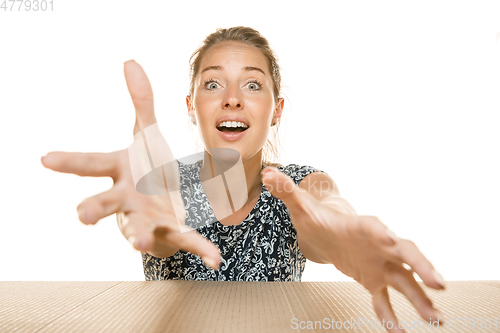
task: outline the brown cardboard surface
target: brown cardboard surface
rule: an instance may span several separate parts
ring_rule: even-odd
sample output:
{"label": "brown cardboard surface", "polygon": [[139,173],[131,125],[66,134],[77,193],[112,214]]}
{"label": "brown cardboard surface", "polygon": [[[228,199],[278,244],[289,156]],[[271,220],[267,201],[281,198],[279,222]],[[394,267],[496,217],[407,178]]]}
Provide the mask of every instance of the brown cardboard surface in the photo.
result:
{"label": "brown cardboard surface", "polygon": [[[374,322],[378,321],[373,310],[369,293],[360,285],[354,282],[237,282],[177,281],[132,282],[0,282],[0,332],[285,332],[308,331],[363,332],[386,332],[382,329],[370,328],[365,325],[343,329],[326,328],[324,321],[359,322],[360,318]],[[407,332],[500,332],[500,281],[447,281],[447,290],[441,292],[424,287],[437,308],[441,310],[446,318],[476,318],[498,320],[496,329],[493,320],[491,328],[472,328],[470,323],[452,321],[451,325],[457,324],[455,328],[431,329],[427,320],[425,327],[407,329]],[[411,305],[403,296],[391,289],[390,295],[396,315],[409,328],[413,322],[423,322]],[[316,320],[316,330],[307,328],[309,320],[311,328]],[[301,323],[304,329],[292,329]],[[297,324],[293,325],[292,318],[296,318]]]}

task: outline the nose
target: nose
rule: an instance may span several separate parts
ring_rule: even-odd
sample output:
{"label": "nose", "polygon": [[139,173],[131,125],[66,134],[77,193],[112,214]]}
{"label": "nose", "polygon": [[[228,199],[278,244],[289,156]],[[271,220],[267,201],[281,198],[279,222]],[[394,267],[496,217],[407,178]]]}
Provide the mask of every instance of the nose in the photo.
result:
{"label": "nose", "polygon": [[226,88],[226,93],[222,102],[223,106],[222,104],[223,109],[242,109],[243,107],[243,102],[241,97],[240,96],[240,92],[237,86],[231,85]]}

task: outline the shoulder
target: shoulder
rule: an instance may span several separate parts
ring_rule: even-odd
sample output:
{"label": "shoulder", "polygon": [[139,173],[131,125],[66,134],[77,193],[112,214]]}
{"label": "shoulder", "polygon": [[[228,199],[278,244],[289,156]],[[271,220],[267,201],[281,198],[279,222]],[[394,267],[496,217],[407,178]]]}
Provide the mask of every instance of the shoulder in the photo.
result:
{"label": "shoulder", "polygon": [[313,173],[319,173],[327,175],[324,171],[318,168],[308,165],[290,164],[286,165],[276,164],[270,164],[277,168],[282,172],[292,178],[298,186],[304,178]]}

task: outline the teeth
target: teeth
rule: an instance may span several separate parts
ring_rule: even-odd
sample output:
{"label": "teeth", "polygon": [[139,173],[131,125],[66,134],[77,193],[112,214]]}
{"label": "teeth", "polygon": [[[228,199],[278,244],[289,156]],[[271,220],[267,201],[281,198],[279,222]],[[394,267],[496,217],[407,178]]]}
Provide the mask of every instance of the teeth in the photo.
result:
{"label": "teeth", "polygon": [[222,122],[216,127],[237,127],[248,128],[248,125],[245,124],[241,122],[229,121],[224,121],[226,122]]}

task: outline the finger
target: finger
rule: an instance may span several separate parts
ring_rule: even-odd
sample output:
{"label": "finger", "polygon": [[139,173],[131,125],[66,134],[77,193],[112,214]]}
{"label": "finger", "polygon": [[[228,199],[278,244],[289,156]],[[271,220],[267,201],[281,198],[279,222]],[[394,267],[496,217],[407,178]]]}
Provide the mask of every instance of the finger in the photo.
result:
{"label": "finger", "polygon": [[90,153],[68,152],[49,152],[46,156],[42,157],[41,161],[44,166],[55,171],[66,173],[70,173],[82,176],[103,177],[108,176],[114,179],[116,178],[118,173],[119,155],[120,152],[104,153]]}
{"label": "finger", "polygon": [[136,249],[143,252],[146,252],[152,249],[154,241],[154,226],[151,220],[146,216],[142,214],[138,213],[134,213],[124,214],[122,212],[119,221],[121,224],[120,228],[124,236],[134,247]]}
{"label": "finger", "polygon": [[168,242],[179,247],[180,249],[200,256],[204,264],[218,270],[220,263],[220,252],[216,245],[194,230],[187,232],[180,232],[174,231],[166,233],[164,239]]}
{"label": "finger", "polygon": [[154,111],[154,104],[152,88],[148,79],[144,71],[140,65],[133,60],[130,60],[124,63],[124,73],[128,89],[135,107],[136,115],[136,123],[134,129],[134,135],[140,131],[156,122]]}
{"label": "finger", "polygon": [[101,219],[105,217],[121,211],[121,204],[123,193],[118,187],[114,186],[109,190],[88,198],[78,205],[77,210],[81,221],[86,224],[95,224]]}
{"label": "finger", "polygon": [[160,225],[156,225],[148,218],[140,214],[133,213],[131,214],[124,214],[123,225],[123,234],[133,245],[138,250],[144,252],[150,251],[153,248],[155,240],[165,242],[173,247],[177,247],[183,250],[200,256],[206,265],[216,269],[220,266],[220,252],[217,246],[192,229],[181,225],[182,230],[180,230],[175,217],[170,218],[172,222],[166,222]]}
{"label": "finger", "polygon": [[399,327],[398,322],[391,305],[390,302],[387,288],[384,287],[372,294],[372,300],[375,312],[380,320],[383,322],[385,321],[385,326],[388,332],[393,333],[400,333],[405,331]]}
{"label": "finger", "polygon": [[387,263],[385,270],[386,281],[397,290],[404,295],[414,306],[424,320],[431,320],[435,321],[438,320],[442,321],[441,314],[434,308],[431,300],[427,296],[421,287],[414,278],[412,272],[406,269],[402,266],[391,263]]}
{"label": "finger", "polygon": [[420,251],[416,245],[412,242],[408,240],[404,239],[400,239],[399,243],[401,248],[400,251],[401,260],[409,265],[420,277],[424,283],[428,286],[432,288],[441,290],[445,288],[445,283],[443,279],[430,262]]}
{"label": "finger", "polygon": [[383,244],[396,247],[387,250],[396,258],[395,262],[400,263],[405,262],[419,275],[427,286],[436,289],[445,289],[444,281],[440,274],[436,271],[432,265],[419,250],[415,244],[411,241],[399,238],[377,218],[373,216],[360,216],[352,219],[350,223],[352,228],[350,228],[352,234],[361,236],[367,238],[375,238]]}

